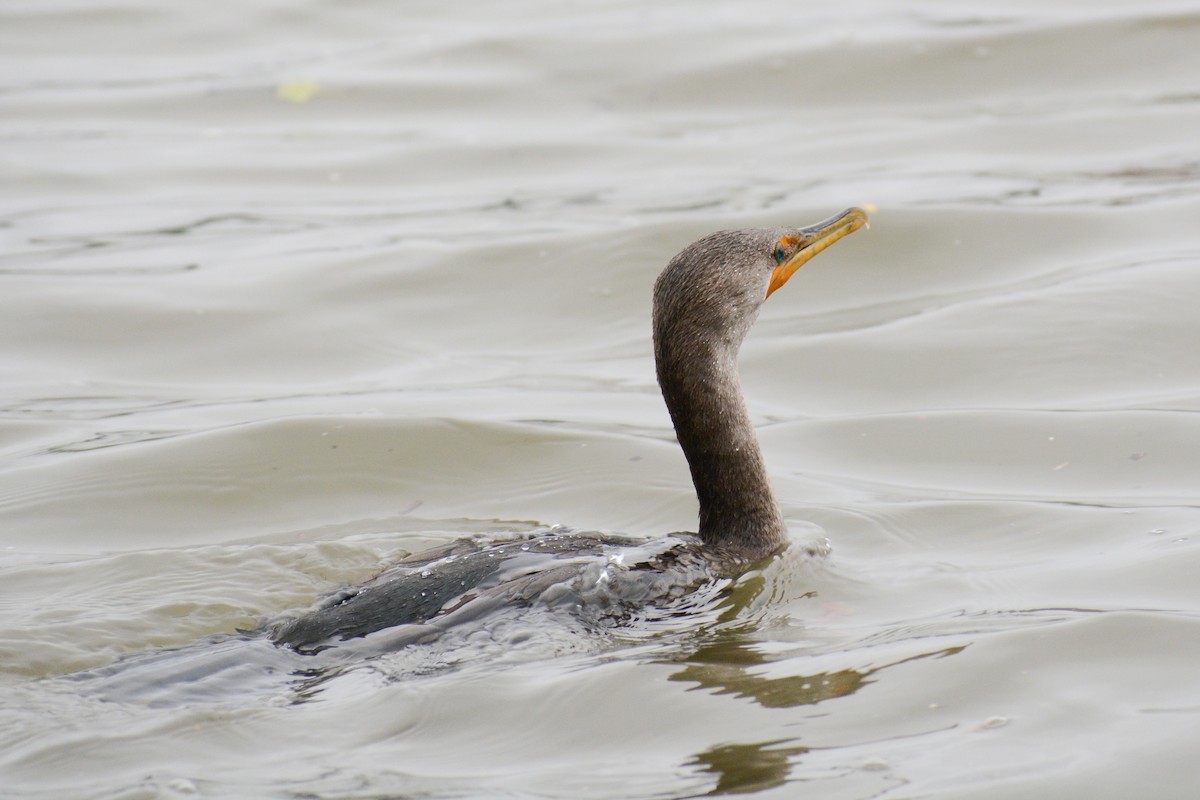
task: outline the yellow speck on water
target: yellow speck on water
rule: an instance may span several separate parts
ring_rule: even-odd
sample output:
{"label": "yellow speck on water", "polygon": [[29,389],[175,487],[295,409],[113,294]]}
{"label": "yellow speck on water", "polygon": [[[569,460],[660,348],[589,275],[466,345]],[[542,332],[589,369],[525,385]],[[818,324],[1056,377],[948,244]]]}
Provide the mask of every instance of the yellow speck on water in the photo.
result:
{"label": "yellow speck on water", "polygon": [[320,90],[320,85],[314,80],[305,78],[281,83],[276,89],[276,97],[286,102],[297,104],[308,103]]}
{"label": "yellow speck on water", "polygon": [[876,213],[878,210],[878,206],[872,203],[867,203],[862,206],[863,210],[869,213]]}

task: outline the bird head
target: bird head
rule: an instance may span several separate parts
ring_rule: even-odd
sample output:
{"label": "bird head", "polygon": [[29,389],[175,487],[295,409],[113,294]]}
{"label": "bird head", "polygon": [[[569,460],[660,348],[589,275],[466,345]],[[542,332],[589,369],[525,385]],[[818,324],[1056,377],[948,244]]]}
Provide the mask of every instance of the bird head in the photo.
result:
{"label": "bird head", "polygon": [[852,208],[822,222],[802,228],[755,228],[719,231],[695,241],[672,259],[656,281],[654,294],[656,338],[670,332],[677,337],[717,336],[736,347],[744,337],[763,302],[786,283],[801,266],[833,243],[868,224],[867,213],[858,208]]}

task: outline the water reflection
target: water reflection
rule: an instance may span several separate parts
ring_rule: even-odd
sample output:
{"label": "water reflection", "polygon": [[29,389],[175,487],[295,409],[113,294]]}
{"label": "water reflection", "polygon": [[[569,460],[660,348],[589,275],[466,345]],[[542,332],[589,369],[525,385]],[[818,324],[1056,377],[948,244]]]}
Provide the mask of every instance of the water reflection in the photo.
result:
{"label": "water reflection", "polygon": [[671,681],[694,682],[699,688],[715,690],[715,694],[732,694],[739,698],[748,698],[767,708],[786,708],[804,705],[813,705],[822,701],[851,694],[871,681],[871,677],[884,669],[913,661],[956,654],[965,649],[965,645],[949,647],[900,659],[863,671],[852,669],[770,678],[752,672],[750,668],[782,660],[795,660],[793,652],[778,658],[770,658],[757,649],[758,642],[742,631],[719,633],[717,639],[695,650],[686,658],[687,666],[669,677]]}
{"label": "water reflection", "polygon": [[789,740],[776,740],[756,743],[720,745],[698,754],[687,766],[702,766],[703,771],[717,774],[717,784],[708,794],[712,795],[733,794],[746,794],[776,787],[786,782],[790,766],[790,759],[808,752],[809,748],[800,746],[778,747]]}
{"label": "water reflection", "polygon": [[[764,654],[752,626],[714,631],[711,639],[682,658],[686,666],[669,676],[669,680],[695,684],[695,688],[710,690],[715,694],[751,700],[765,708],[780,709],[814,705],[835,698],[848,696],[878,679],[881,672],[898,665],[930,658],[954,655],[966,649],[966,645],[946,647],[896,659],[869,669],[844,669],[778,677],[765,677],[758,668],[777,662],[797,663],[795,652],[773,655]],[[791,744],[795,739],[780,739],[762,742],[724,743],[697,754],[686,765],[717,774],[717,785],[708,793],[714,795],[756,792],[786,783],[794,758],[809,752],[810,747]]]}

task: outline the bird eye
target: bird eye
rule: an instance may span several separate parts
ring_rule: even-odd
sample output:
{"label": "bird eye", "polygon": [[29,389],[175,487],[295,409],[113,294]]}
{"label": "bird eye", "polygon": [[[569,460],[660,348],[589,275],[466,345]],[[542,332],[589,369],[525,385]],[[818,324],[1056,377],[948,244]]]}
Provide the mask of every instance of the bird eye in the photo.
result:
{"label": "bird eye", "polygon": [[786,256],[786,252],[784,247],[780,244],[776,248],[774,252],[774,257],[777,263],[778,264],[782,264]]}

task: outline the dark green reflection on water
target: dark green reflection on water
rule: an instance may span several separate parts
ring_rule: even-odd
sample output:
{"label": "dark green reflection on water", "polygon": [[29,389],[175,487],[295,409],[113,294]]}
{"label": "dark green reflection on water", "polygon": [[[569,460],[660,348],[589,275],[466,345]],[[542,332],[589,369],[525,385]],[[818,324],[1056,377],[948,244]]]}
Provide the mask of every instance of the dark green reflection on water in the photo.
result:
{"label": "dark green reflection on water", "polygon": [[697,755],[688,766],[702,766],[706,772],[717,773],[717,783],[710,795],[750,793],[775,787],[785,783],[790,769],[790,759],[809,751],[804,747],[776,747],[787,740],[779,740],[757,743],[720,745]]}
{"label": "dark green reflection on water", "polygon": [[713,689],[718,694],[732,694],[740,698],[749,698],[768,708],[786,708],[817,703],[830,698],[852,694],[867,682],[868,673],[847,669],[834,672],[769,678],[751,672],[748,668],[769,663],[769,659],[756,649],[752,640],[737,636],[722,639],[698,648],[688,658],[684,669],[670,676],[669,680],[692,682],[705,689]]}
{"label": "dark green reflection on water", "polygon": [[[795,659],[795,653],[770,658],[762,652],[752,627],[718,631],[707,641],[680,659],[686,666],[669,676],[669,680],[695,684],[695,688],[711,690],[716,694],[750,700],[766,708],[781,709],[813,705],[835,698],[848,696],[874,681],[883,670],[909,662],[952,655],[964,650],[966,646],[953,646],[911,656],[864,670],[848,669],[802,675],[764,677],[754,669],[781,659]],[[793,744],[794,739],[748,743],[723,743],[697,754],[685,765],[717,774],[717,783],[709,795],[752,793],[786,783],[794,759],[808,752],[812,748]]]}

